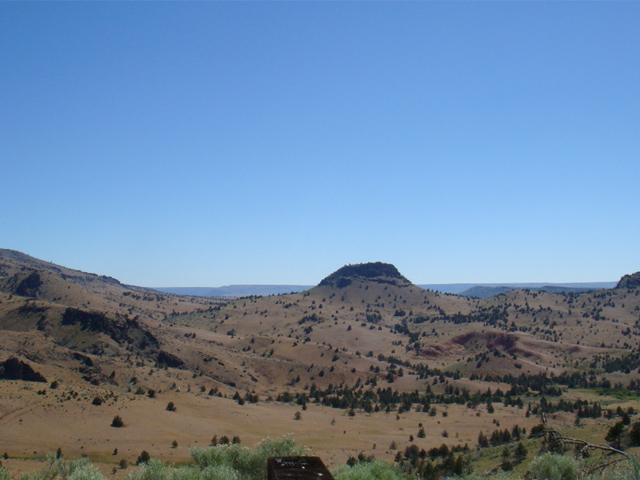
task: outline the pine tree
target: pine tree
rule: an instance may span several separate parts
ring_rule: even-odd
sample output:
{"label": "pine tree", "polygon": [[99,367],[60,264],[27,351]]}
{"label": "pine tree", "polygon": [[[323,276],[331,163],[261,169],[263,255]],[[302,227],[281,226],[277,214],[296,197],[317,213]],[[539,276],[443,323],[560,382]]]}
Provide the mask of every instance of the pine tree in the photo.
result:
{"label": "pine tree", "polygon": [[485,434],[481,431],[478,437],[478,447],[481,448],[485,448],[489,446],[489,442],[488,439]]}

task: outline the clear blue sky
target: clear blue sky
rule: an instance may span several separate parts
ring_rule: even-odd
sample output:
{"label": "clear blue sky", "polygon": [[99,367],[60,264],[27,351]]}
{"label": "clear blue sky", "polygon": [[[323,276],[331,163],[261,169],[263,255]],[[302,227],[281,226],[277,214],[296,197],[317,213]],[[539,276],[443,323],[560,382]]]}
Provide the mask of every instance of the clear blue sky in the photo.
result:
{"label": "clear blue sky", "polygon": [[609,281],[640,269],[640,2],[160,2],[66,2],[60,3],[0,2],[0,247],[15,249],[46,260],[145,286],[216,286],[228,284],[313,284],[346,263],[389,261],[415,283],[562,281]]}

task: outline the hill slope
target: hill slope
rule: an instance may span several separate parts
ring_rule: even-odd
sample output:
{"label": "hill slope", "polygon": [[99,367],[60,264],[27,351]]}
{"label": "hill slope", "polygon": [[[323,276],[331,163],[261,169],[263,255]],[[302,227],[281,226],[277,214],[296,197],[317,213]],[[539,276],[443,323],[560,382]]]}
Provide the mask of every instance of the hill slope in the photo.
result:
{"label": "hill slope", "polygon": [[[511,429],[517,423],[532,428],[544,393],[546,406],[562,404],[569,412],[558,420],[573,425],[577,409],[592,404],[595,393],[623,387],[626,395],[640,394],[640,326],[640,289],[627,279],[616,289],[578,293],[514,290],[483,300],[422,290],[408,280],[392,265],[379,263],[344,266],[304,292],[274,296],[240,298],[226,301],[166,294],[121,284],[116,280],[72,270],[9,251],[0,251],[0,362],[13,380],[1,380],[0,426],[23,443],[0,437],[0,450],[25,457],[51,443],[78,454],[87,452],[113,462],[114,441],[138,451],[145,440],[156,457],[177,462],[184,457],[167,445],[178,437],[185,456],[194,431],[200,442],[216,428],[231,436],[240,433],[256,440],[274,432],[297,431],[342,462],[358,451],[347,451],[350,445],[391,460],[398,452],[370,447],[398,442],[400,451],[410,446],[407,434],[423,421],[430,433],[415,440],[419,448],[474,445],[480,431],[489,432],[497,419]],[[32,371],[59,385],[57,390],[31,386]],[[113,433],[108,424],[116,413],[125,416],[125,430]],[[602,429],[603,418],[580,421]],[[178,405],[178,412],[165,411],[168,399]],[[67,437],[53,435],[63,424]],[[156,439],[163,438],[167,448],[159,447]],[[302,421],[295,420],[294,413],[302,411]],[[442,428],[456,434],[442,437]],[[487,412],[492,401],[497,415]],[[91,403],[102,398],[103,408]],[[28,373],[18,379],[17,370]]]}

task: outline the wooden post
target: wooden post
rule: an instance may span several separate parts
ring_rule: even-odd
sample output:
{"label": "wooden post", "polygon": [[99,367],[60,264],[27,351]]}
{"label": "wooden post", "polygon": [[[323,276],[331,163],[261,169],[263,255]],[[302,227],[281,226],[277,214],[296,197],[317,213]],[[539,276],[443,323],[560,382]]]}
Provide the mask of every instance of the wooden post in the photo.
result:
{"label": "wooden post", "polygon": [[319,457],[307,456],[298,456],[296,457],[270,457],[268,460],[268,480],[335,480]]}

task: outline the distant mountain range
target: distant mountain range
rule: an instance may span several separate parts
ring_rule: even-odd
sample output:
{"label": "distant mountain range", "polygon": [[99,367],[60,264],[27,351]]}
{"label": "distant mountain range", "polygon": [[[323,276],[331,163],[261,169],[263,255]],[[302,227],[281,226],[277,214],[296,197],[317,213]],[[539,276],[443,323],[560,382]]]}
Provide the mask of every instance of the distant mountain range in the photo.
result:
{"label": "distant mountain range", "polygon": [[[584,282],[582,283],[470,283],[448,284],[424,284],[416,285],[424,289],[469,297],[486,298],[498,295],[507,291],[527,289],[534,290],[544,290],[552,293],[569,292],[576,293],[599,289],[614,288],[617,282]],[[263,296],[300,292],[310,289],[313,285],[230,285],[219,287],[162,287],[153,289],[161,292],[197,296],[226,297]]]}
{"label": "distant mountain range", "polygon": [[312,288],[312,286],[292,285],[230,285],[219,287],[167,287],[153,288],[157,291],[182,295],[197,296],[224,297],[266,296],[300,292]]}

